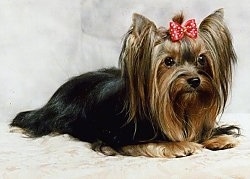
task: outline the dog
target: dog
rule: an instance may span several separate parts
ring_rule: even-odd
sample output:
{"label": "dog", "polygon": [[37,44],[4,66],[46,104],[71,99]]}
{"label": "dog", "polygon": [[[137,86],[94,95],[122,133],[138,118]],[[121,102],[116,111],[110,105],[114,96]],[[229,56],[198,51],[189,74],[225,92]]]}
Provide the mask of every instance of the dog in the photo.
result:
{"label": "dog", "polygon": [[240,128],[235,125],[227,125],[219,126],[217,121],[223,112],[231,89],[232,79],[232,69],[237,61],[236,53],[233,47],[231,34],[224,21],[224,13],[222,8],[204,18],[198,28],[194,19],[189,20],[184,23],[184,14],[180,13],[174,16],[168,27],[158,27],[147,18],[139,14],[133,14],[131,27],[125,35],[119,59],[119,68],[109,68],[86,73],[71,79],[60,87],[43,107],[39,109],[19,113],[10,124],[11,127],[18,127],[31,137],[39,137],[51,134],[68,134],[82,141],[91,143],[92,149],[107,155],[145,156],[150,157],[182,157],[194,154],[200,151],[204,148],[212,150],[228,149],[234,147],[239,143],[237,138],[240,134]]}

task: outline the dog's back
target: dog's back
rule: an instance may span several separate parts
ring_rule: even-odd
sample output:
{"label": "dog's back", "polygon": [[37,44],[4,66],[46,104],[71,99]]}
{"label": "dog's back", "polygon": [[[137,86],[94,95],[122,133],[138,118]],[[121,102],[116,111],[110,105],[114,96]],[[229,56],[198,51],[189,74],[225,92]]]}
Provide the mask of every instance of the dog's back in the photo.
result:
{"label": "dog's back", "polygon": [[90,117],[86,117],[90,110],[94,109],[100,103],[114,93],[119,90],[120,86],[118,83],[120,84],[120,70],[112,68],[110,69],[106,69],[87,73],[73,78],[60,87],[51,98],[46,105],[39,109],[31,111],[21,112],[15,117],[10,125],[14,127],[19,127],[25,130],[28,135],[32,137],[38,137],[52,133],[61,133],[59,134],[67,133],[81,140],[92,142],[95,138],[96,133],[91,126],[92,124]]}

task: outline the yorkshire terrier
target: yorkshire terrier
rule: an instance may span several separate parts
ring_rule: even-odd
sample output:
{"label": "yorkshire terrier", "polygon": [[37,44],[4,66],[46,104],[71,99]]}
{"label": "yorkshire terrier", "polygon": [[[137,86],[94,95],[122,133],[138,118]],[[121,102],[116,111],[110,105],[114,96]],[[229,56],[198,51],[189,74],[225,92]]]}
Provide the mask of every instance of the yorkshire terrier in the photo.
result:
{"label": "yorkshire terrier", "polygon": [[44,106],[40,109],[18,113],[10,125],[21,128],[31,137],[38,137],[50,134],[68,134],[80,140],[91,143],[93,150],[101,152],[106,155],[114,155],[119,154],[133,156],[168,157],[182,157],[196,153],[205,148],[212,150],[220,150],[234,147],[239,143],[237,138],[240,134],[240,129],[234,125],[217,126],[217,119],[223,113],[231,87],[233,66],[237,60],[232,43],[231,35],[223,19],[223,10],[219,9],[204,19],[197,28],[194,18],[183,23],[185,18],[182,13],[174,16],[168,27],[161,27],[157,28],[155,24],[144,16],[137,14],[133,14],[131,27],[125,35],[119,59],[119,68],[104,69],[87,73],[73,78],[61,86]]}

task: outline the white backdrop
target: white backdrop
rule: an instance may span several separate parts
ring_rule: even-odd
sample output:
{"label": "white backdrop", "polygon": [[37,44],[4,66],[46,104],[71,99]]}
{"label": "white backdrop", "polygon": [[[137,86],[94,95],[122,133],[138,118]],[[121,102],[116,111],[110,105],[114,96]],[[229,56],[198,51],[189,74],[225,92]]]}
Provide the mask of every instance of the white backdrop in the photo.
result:
{"label": "white backdrop", "polygon": [[[240,113],[250,113],[249,98],[250,85],[249,78],[249,66],[250,46],[248,38],[250,31],[250,5],[249,0],[222,0],[218,1],[204,0],[136,0],[49,0],[0,0],[0,178],[115,178],[119,177],[124,179],[129,178],[213,178],[250,178],[249,168],[250,154],[250,114],[236,114]],[[167,25],[174,14],[182,10],[190,18],[196,18],[198,24],[205,17],[222,6],[225,10],[225,19],[233,34],[235,48],[238,55],[239,62],[235,70],[232,98],[228,105],[226,112],[221,121],[222,123],[237,124],[242,128],[243,135],[241,144],[233,149],[214,152],[204,149],[201,153],[188,157],[173,159],[153,159],[141,157],[126,157],[122,156],[108,157],[92,151],[88,143],[76,141],[66,135],[62,135],[54,137],[48,136],[32,140],[17,133],[11,133],[8,124],[13,117],[20,111],[41,107],[61,84],[71,77],[88,71],[110,66],[116,66],[121,46],[121,39],[131,24],[131,16],[133,12],[141,13],[151,19],[159,26]]]}
{"label": "white backdrop", "polygon": [[231,0],[211,1],[191,0],[193,1],[180,0],[176,1],[164,0],[151,0],[132,1],[124,0],[122,1],[112,0],[107,1],[99,0],[2,0],[0,2],[0,114],[1,120],[10,120],[19,111],[37,108],[43,105],[60,85],[72,76],[88,71],[100,68],[117,65],[121,44],[121,39],[129,27],[131,22],[131,16],[133,12],[141,13],[149,18],[159,26],[167,25],[174,14],[182,10],[187,18],[196,18],[198,24],[205,17],[217,9],[223,7],[225,11],[225,19],[233,35],[235,48],[238,55],[239,62],[236,68],[234,76],[232,98],[228,104],[227,113],[250,113],[249,98],[250,85],[249,78],[249,58],[250,54],[248,37],[250,33],[250,4],[248,0],[235,1]]}

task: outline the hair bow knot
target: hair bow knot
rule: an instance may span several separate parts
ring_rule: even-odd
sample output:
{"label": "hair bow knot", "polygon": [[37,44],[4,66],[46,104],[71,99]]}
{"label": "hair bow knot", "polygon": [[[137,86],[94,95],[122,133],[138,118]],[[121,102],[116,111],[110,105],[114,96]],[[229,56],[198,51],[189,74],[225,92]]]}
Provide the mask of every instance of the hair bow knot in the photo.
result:
{"label": "hair bow knot", "polygon": [[169,28],[170,36],[172,41],[175,42],[180,40],[186,35],[191,38],[197,38],[198,31],[197,30],[195,19],[189,19],[182,27],[179,23],[175,22],[170,22],[170,30]]}

